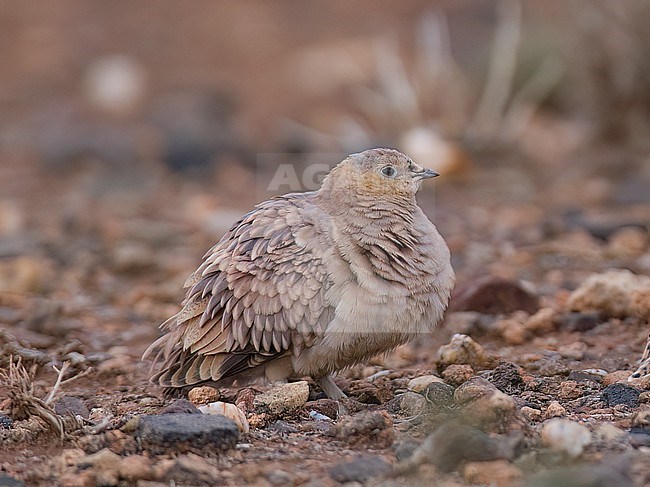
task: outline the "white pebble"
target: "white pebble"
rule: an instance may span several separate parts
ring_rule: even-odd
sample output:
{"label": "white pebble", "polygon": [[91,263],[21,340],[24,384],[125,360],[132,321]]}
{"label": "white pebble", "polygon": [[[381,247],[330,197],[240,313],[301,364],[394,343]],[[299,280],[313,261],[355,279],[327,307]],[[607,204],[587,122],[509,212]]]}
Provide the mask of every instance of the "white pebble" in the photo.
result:
{"label": "white pebble", "polygon": [[241,433],[247,433],[250,428],[248,421],[243,411],[239,409],[236,405],[220,401],[204,404],[198,408],[203,414],[217,414],[222,415],[234,421]]}
{"label": "white pebble", "polygon": [[576,422],[563,418],[555,418],[547,421],[542,424],[540,433],[542,444],[553,450],[564,452],[571,458],[578,458],[583,452],[585,447],[591,443],[592,437],[588,428]]}

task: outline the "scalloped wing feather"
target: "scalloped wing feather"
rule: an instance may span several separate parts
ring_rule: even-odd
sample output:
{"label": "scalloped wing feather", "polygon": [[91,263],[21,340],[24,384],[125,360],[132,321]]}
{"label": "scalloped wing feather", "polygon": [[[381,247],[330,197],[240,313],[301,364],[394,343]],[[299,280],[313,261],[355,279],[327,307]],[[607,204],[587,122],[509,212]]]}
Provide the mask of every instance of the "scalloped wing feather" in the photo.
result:
{"label": "scalloped wing feather", "polygon": [[155,356],[154,365],[161,368],[151,379],[166,387],[179,387],[236,376],[293,352],[293,347],[311,343],[326,327],[335,312],[326,301],[326,293],[331,285],[326,268],[318,255],[322,255],[325,246],[317,228],[304,213],[309,205],[310,194],[284,196],[264,202],[243,217],[204,257],[203,263],[186,281],[187,294],[180,312],[160,326],[167,332],[146,351],[144,356]]}

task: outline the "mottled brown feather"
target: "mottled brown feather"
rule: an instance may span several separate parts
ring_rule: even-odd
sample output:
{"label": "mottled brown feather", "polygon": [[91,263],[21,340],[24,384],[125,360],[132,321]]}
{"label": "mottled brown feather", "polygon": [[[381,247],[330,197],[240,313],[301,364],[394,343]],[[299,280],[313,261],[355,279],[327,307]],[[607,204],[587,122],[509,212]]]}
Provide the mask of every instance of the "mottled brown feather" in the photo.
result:
{"label": "mottled brown feather", "polygon": [[[300,213],[309,196],[294,194],[264,202],[242,218],[206,255],[202,264],[186,282],[187,292],[182,310],[161,326],[167,333],[146,352],[161,369],[152,379],[165,387],[179,387],[227,378],[285,355],[290,351],[292,342],[290,330],[306,335],[300,342],[309,341],[312,335],[326,326],[316,327],[318,319],[329,320],[330,312],[322,312],[329,307],[324,297],[330,285],[320,259],[308,245],[298,245],[292,235],[310,224],[309,218],[289,216]],[[303,280],[312,284],[304,297],[297,283]],[[310,307],[322,311],[317,315],[309,312]],[[288,218],[295,224],[291,227]]]}

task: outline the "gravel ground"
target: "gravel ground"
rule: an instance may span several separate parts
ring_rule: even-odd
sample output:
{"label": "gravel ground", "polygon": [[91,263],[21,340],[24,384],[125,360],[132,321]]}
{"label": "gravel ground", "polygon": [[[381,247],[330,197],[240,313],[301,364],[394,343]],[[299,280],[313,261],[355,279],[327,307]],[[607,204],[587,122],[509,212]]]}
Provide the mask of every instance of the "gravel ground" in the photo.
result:
{"label": "gravel ground", "polygon": [[241,389],[195,391],[187,402],[163,398],[159,389],[147,382],[148,368],[138,357],[158,334],[157,325],[179,308],[182,282],[238,211],[246,210],[258,197],[248,190],[256,176],[244,168],[237,172],[240,188],[223,181],[207,184],[175,178],[156,165],[122,178],[83,168],[56,175],[26,160],[5,160],[0,205],[0,368],[0,485],[309,485],[492,485],[503,486],[600,485],[641,486],[650,484],[650,381],[627,382],[643,350],[648,332],[650,255],[648,233],[650,203],[647,193],[629,190],[635,172],[595,173],[585,158],[558,178],[555,167],[534,174],[519,160],[506,160],[487,166],[475,165],[460,178],[440,178],[434,189],[425,189],[419,200],[449,243],[459,281],[445,322],[440,331],[340,374],[336,382],[350,398],[340,404],[328,400],[310,379],[283,387],[258,384]]}

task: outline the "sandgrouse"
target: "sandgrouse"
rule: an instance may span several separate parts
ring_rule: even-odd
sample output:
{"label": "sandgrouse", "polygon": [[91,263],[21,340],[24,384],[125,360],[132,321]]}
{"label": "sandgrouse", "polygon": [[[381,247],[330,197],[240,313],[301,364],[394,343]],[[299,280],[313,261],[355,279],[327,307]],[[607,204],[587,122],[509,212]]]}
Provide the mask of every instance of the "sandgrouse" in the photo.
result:
{"label": "sandgrouse", "polygon": [[311,375],[332,400],[346,397],[332,379],[333,373],[404,344],[418,334],[431,332],[442,320],[455,280],[447,244],[417,204],[415,195],[423,179],[438,176],[434,171],[420,167],[404,154],[390,149],[374,149],[351,155],[330,171],[317,191],[284,195],[265,201],[243,216],[205,256],[201,265],[186,281],[187,293],[180,312],[161,324],[164,334],[148,348],[144,357],[153,357],[157,373],[151,378],[169,392],[197,384],[230,385],[234,381],[264,377],[273,381]]}

